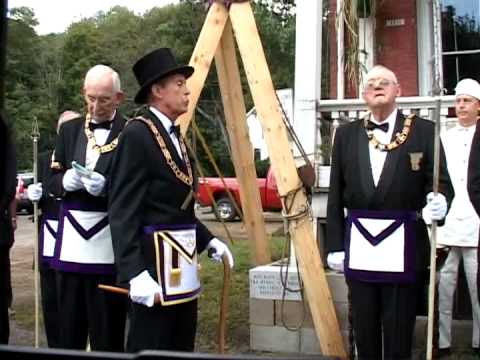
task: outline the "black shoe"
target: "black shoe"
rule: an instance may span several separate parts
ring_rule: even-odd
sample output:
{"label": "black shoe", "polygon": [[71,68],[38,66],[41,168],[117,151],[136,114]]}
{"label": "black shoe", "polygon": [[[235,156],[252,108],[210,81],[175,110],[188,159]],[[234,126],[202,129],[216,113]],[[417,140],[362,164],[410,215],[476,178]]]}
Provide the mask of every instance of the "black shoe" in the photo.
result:
{"label": "black shoe", "polygon": [[472,354],[478,356],[480,356],[480,348],[476,347],[472,347]]}
{"label": "black shoe", "polygon": [[437,358],[441,358],[450,356],[451,355],[451,351],[450,347],[446,348],[439,348],[437,351]]}

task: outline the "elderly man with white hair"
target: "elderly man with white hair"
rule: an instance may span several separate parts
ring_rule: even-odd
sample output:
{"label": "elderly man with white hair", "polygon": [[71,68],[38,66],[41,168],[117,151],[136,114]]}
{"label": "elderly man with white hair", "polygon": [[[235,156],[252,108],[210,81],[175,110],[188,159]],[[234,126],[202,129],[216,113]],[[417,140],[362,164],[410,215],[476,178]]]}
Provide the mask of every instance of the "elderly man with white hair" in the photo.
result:
{"label": "elderly man with white hair", "polygon": [[358,359],[411,359],[418,289],[423,283],[429,257],[429,242],[427,228],[419,214],[424,208],[423,215],[439,221],[444,218],[453,195],[453,190],[446,168],[446,163],[442,147],[440,152],[439,191],[435,197],[432,191],[433,183],[434,124],[413,114],[406,117],[397,109],[396,98],[402,93],[396,75],[386,67],[377,65],[368,72],[362,94],[370,112],[364,118],[339,127],[334,140],[327,210],[327,262],[330,267],[344,271],[351,302],[353,328]]}
{"label": "elderly man with white hair", "polygon": [[460,260],[462,260],[471,299],[473,323],[472,344],[473,351],[478,352],[479,342],[480,312],[476,281],[478,265],[477,255],[478,239],[480,220],[468,196],[467,187],[467,175],[469,158],[480,106],[480,84],[472,79],[463,79],[457,85],[455,91],[455,108],[458,121],[455,126],[442,134],[442,141],[446,156],[448,169],[455,193],[450,210],[445,220],[445,225],[439,229],[437,243],[439,247],[449,247],[450,251],[444,265],[440,271],[439,285],[439,355],[450,354],[453,298],[457,283]]}
{"label": "elderly man with white hair", "polygon": [[88,339],[92,350],[105,351],[124,351],[124,331],[126,311],[126,300],[115,294],[106,293],[98,288],[99,284],[112,285],[116,284],[116,272],[114,260],[112,239],[108,217],[108,186],[111,175],[111,166],[119,136],[126,122],[125,118],[117,109],[124,97],[118,73],[108,66],[96,64],[86,73],[83,90],[86,107],[86,115],[69,121],[60,126],[51,166],[53,172],[47,183],[50,191],[62,201],[55,246],[50,263],[51,267],[57,270],[57,287],[59,306],[59,347],[71,349],[86,349]]}

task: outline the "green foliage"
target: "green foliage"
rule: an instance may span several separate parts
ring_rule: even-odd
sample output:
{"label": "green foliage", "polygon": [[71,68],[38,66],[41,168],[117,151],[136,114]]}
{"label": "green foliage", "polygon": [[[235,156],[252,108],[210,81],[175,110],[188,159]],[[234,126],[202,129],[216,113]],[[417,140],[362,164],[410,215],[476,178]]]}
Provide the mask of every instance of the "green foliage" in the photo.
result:
{"label": "green foliage", "polygon": [[[54,147],[56,121],[59,114],[65,110],[84,111],[84,102],[82,92],[84,74],[91,66],[101,63],[111,66],[119,73],[126,98],[121,110],[130,117],[140,108],[132,101],[138,86],[131,69],[136,60],[148,52],[159,47],[172,47],[181,62],[188,63],[203,25],[207,11],[204,0],[182,0],[178,4],[155,8],[139,16],[124,7],[116,6],[105,12],[99,12],[92,17],[73,23],[64,33],[38,36],[33,29],[37,22],[33,10],[25,7],[11,9],[9,16],[9,30],[6,85],[6,110],[15,131],[18,151],[19,167],[23,169],[31,168],[32,148],[30,136],[33,116],[38,119],[41,133],[40,150]],[[295,20],[293,0],[272,1],[260,0],[252,4],[275,88],[292,87],[294,74],[294,32]],[[224,175],[234,175],[226,132],[221,99],[216,72],[213,64],[212,69],[208,75],[195,113],[197,123]],[[198,145],[198,157],[208,176],[215,174],[204,150]],[[242,83],[248,109],[253,106],[245,75],[241,69]]]}

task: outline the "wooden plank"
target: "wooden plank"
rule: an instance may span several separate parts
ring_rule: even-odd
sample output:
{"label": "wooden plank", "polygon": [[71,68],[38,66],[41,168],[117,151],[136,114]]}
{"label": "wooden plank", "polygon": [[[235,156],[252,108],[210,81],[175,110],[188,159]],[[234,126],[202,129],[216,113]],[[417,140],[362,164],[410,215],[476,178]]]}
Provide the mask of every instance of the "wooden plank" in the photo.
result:
{"label": "wooden plank", "polygon": [[[308,207],[305,191],[299,191],[294,197],[289,193],[300,187],[300,181],[297,174],[285,127],[282,121],[279,106],[253,15],[250,2],[232,3],[230,10],[230,17],[258,115],[261,121],[263,130],[280,193],[284,195],[289,194],[286,199],[290,210],[290,214],[301,213]],[[347,358],[339,326],[318,248],[314,238],[311,213],[307,216],[290,222],[289,230],[293,241],[306,291],[322,353],[326,355]]]}
{"label": "wooden plank", "polygon": [[228,18],[228,12],[226,8],[222,3],[214,2],[211,6],[209,10],[195,47],[190,60],[189,65],[195,68],[193,75],[187,80],[187,85],[190,91],[188,111],[177,119],[177,123],[181,126],[181,133],[185,135],[195,110],[200,94],[202,90],[223,31],[225,25]]}
{"label": "wooden plank", "polygon": [[240,188],[240,198],[242,205],[244,223],[251,243],[252,257],[256,265],[263,265],[271,262],[270,251],[266,233],[261,201],[257,183],[257,176],[254,163],[253,148],[249,138],[249,133],[246,118],[246,112],[238,64],[231,25],[228,20],[215,56],[215,61],[220,87],[232,152],[232,159]]}

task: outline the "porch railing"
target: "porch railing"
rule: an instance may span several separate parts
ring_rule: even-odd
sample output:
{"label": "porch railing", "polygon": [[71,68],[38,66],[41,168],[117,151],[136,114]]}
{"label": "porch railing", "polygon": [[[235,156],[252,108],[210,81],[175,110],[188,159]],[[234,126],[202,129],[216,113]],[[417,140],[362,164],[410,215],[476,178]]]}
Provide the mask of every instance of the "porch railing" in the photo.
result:
{"label": "porch railing", "polygon": [[[315,136],[314,164],[317,175],[317,182],[316,186],[322,188],[328,186],[328,173],[323,166],[330,164],[331,142],[336,128],[342,124],[356,120],[364,116],[367,112],[367,108],[365,102],[360,99],[342,99],[340,100],[320,100],[317,106],[317,118]],[[414,112],[424,119],[434,120],[435,98],[428,96],[420,96],[416,97],[397,97],[397,105],[404,115],[408,115]],[[441,132],[454,125],[456,120],[454,113],[454,95],[441,96]]]}

